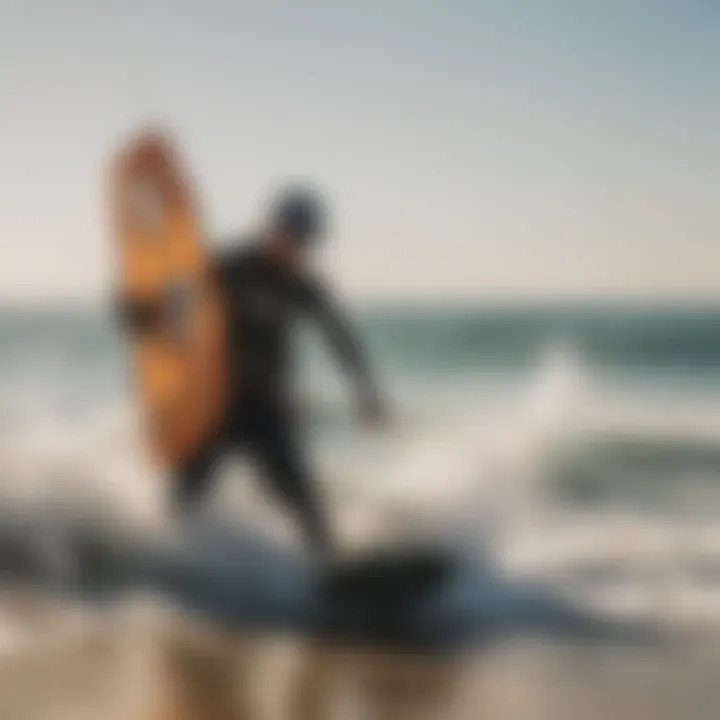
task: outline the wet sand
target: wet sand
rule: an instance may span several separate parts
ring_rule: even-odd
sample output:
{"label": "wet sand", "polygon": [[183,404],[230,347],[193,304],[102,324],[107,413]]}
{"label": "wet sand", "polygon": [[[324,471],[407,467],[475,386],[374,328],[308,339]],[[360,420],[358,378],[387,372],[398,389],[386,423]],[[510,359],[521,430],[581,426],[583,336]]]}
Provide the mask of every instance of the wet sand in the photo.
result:
{"label": "wet sand", "polygon": [[278,636],[229,633],[154,607],[127,608],[92,616],[76,611],[71,622],[66,611],[24,601],[6,609],[4,624],[14,616],[14,627],[26,628],[28,636],[6,641],[0,656],[0,719],[17,720],[222,720],[248,719],[303,720],[409,719],[588,720],[611,718],[622,720],[711,720],[720,706],[720,644],[709,638],[689,638],[654,647],[623,647],[518,639],[485,647],[460,655],[422,655]]}

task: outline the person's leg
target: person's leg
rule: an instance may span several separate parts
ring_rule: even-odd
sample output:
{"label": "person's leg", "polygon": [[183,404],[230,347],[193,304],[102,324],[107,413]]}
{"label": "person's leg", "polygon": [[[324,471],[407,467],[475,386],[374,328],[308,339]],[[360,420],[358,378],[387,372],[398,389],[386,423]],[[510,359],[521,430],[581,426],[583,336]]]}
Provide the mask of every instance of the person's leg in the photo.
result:
{"label": "person's leg", "polygon": [[329,526],[316,485],[312,481],[301,446],[291,422],[281,417],[273,417],[267,422],[263,422],[259,431],[253,433],[248,448],[271,486],[287,505],[291,511],[299,516],[305,541],[315,551],[324,554],[331,550],[332,542]]}
{"label": "person's leg", "polygon": [[180,515],[187,514],[203,500],[214,481],[217,467],[221,459],[222,446],[218,439],[205,444],[182,466],[174,471],[171,479],[172,485],[172,511]]}

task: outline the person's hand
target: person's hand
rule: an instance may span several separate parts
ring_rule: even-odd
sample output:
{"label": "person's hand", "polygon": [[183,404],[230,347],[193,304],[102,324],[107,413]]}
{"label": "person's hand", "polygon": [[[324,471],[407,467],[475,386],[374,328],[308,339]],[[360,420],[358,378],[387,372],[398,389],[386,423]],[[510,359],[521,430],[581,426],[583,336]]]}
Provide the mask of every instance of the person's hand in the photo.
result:
{"label": "person's hand", "polygon": [[310,404],[307,396],[295,389],[287,398],[287,407],[290,414],[295,421],[306,421],[310,412]]}
{"label": "person's hand", "polygon": [[375,392],[365,392],[360,395],[359,404],[359,414],[364,423],[370,426],[377,427],[385,425],[389,420],[387,409],[379,395]]}

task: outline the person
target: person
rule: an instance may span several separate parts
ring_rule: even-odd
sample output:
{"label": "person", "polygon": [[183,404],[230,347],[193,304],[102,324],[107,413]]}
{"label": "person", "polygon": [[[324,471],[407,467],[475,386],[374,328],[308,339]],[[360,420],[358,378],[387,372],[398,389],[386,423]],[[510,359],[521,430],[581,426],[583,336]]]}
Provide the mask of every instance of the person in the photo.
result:
{"label": "person", "polygon": [[229,330],[229,384],[226,416],[220,431],[174,474],[174,502],[178,511],[185,513],[205,498],[216,476],[217,465],[226,454],[239,451],[248,455],[272,490],[300,522],[305,540],[314,549],[325,553],[333,547],[331,533],[317,483],[307,461],[296,409],[293,405],[291,340],[297,323],[306,318],[316,321],[355,385],[361,415],[370,422],[379,421],[385,413],[364,352],[347,318],[330,290],[310,269],[313,252],[325,231],[326,215],[321,197],[306,187],[289,187],[279,193],[273,201],[266,226],[260,233],[233,244],[230,249],[217,254],[216,272],[226,302]]}

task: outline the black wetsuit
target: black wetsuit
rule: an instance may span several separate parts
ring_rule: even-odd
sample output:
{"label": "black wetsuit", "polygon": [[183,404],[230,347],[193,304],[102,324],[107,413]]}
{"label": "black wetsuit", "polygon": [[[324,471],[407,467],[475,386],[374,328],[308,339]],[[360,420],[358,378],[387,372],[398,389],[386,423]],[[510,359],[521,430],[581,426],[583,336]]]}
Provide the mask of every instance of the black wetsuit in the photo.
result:
{"label": "black wetsuit", "polygon": [[327,291],[318,281],[304,274],[286,269],[271,260],[258,244],[245,244],[242,248],[219,256],[217,268],[228,309],[230,340],[230,383],[227,415],[221,431],[204,445],[194,458],[176,473],[176,501],[183,509],[199,500],[205,493],[214,477],[215,466],[226,452],[242,451],[247,453],[274,490],[300,518],[307,540],[314,546],[326,547],[330,542],[324,513],[305,460],[302,444],[299,439],[295,413],[290,403],[291,335],[294,325],[303,318],[315,319],[324,331],[345,368],[355,378],[361,392],[370,388],[369,378],[360,348],[346,320]]}

